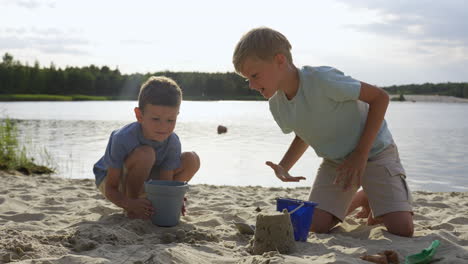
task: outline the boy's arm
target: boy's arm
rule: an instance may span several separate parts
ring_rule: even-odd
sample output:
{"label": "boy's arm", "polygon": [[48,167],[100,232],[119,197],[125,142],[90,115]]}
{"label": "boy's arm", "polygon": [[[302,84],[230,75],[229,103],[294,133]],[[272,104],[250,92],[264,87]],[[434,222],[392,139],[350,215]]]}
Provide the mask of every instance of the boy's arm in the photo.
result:
{"label": "boy's arm", "polygon": [[275,172],[275,174],[280,180],[285,181],[300,181],[306,178],[301,176],[299,177],[295,177],[291,176],[288,172],[305,152],[309,146],[308,144],[303,141],[300,137],[296,135],[291,144],[289,148],[283,157],[279,164],[272,163],[270,160],[265,163],[272,168]]}
{"label": "boy's arm", "polygon": [[295,137],[292,142],[290,146],[285,154],[279,164],[281,166],[287,171],[289,171],[294,165],[302,156],[309,146],[309,145],[302,140],[299,136],[295,135]]}
{"label": "boy's arm", "polygon": [[107,174],[106,178],[105,189],[106,198],[116,205],[124,209],[129,212],[132,212],[137,218],[148,219],[153,212],[153,208],[150,202],[146,199],[141,198],[133,199],[128,197],[123,193],[119,191],[120,176],[122,172],[122,169],[108,168]]}
{"label": "boy's arm", "polygon": [[382,89],[366,83],[361,82],[361,87],[359,99],[360,100],[369,104],[369,109],[367,118],[363,133],[362,134],[355,151],[362,152],[362,155],[366,155],[366,159],[381,126],[389,103],[389,97],[387,93]]}
{"label": "boy's arm", "polygon": [[384,90],[361,81],[361,86],[359,100],[360,100],[369,104],[369,109],[364,129],[359,141],[356,147],[353,151],[338,168],[338,175],[334,183],[344,182],[343,189],[346,190],[350,187],[353,181],[357,181],[359,187],[360,183],[360,178],[366,166],[369,152],[381,126],[389,103],[389,96]]}

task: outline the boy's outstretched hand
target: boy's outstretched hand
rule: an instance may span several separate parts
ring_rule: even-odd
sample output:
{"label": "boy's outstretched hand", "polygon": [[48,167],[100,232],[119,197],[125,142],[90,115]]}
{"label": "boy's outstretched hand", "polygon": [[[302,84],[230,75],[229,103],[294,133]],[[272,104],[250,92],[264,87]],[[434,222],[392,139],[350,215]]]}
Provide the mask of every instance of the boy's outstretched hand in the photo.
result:
{"label": "boy's outstretched hand", "polygon": [[285,182],[298,182],[301,180],[305,180],[306,178],[301,176],[297,177],[291,176],[282,166],[271,162],[272,161],[267,161],[266,164],[267,165],[271,167],[274,171],[276,176],[282,181]]}
{"label": "boy's outstretched hand", "polygon": [[357,151],[353,151],[345,160],[345,161],[338,166],[337,171],[337,175],[334,181],[334,184],[338,184],[342,185],[343,191],[349,190],[351,186],[355,183],[359,187],[361,184],[361,178],[367,164],[367,155],[364,155]]}

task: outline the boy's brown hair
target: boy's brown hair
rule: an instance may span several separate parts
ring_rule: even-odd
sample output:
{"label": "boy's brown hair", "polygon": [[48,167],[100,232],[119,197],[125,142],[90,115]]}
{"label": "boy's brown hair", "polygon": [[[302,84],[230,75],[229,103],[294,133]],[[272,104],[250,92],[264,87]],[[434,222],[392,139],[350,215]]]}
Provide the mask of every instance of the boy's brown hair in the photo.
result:
{"label": "boy's brown hair", "polygon": [[138,106],[142,112],[147,104],[166,106],[179,107],[182,100],[182,91],[175,81],[167,77],[163,76],[151,76],[141,87],[140,92],[138,98]]}
{"label": "boy's brown hair", "polygon": [[233,62],[236,72],[240,73],[242,69],[241,69],[244,62],[248,57],[264,60],[270,60],[279,53],[284,54],[290,64],[292,64],[291,45],[285,36],[279,32],[270,28],[264,27],[258,27],[260,28],[255,28],[244,34],[237,44],[233,54]]}

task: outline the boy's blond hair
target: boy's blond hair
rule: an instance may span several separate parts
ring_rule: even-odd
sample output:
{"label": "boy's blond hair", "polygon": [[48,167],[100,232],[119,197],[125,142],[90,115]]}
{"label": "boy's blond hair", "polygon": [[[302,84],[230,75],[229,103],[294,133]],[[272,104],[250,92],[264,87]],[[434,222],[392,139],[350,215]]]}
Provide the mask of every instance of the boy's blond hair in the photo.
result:
{"label": "boy's blond hair", "polygon": [[141,87],[140,92],[138,98],[138,106],[142,112],[144,111],[144,107],[148,104],[165,106],[178,107],[180,106],[182,99],[182,92],[180,88],[175,81],[167,77],[163,76],[151,76]]}
{"label": "boy's blond hair", "polygon": [[292,64],[291,45],[285,36],[279,32],[270,28],[264,27],[258,27],[260,28],[255,28],[244,34],[237,44],[234,51],[233,58],[233,63],[237,73],[241,72],[244,61],[248,58],[254,58],[264,60],[270,60],[279,53],[284,54],[290,64]]}

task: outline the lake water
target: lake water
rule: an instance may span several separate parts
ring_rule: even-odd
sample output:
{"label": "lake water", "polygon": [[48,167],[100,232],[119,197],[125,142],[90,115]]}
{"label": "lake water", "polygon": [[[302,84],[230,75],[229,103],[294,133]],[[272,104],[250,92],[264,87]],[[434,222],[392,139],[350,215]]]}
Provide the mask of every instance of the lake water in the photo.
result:
{"label": "lake water", "polygon": [[[191,183],[201,183],[223,185],[252,185],[294,187],[311,185],[321,161],[310,148],[291,171],[292,175],[308,177],[300,183],[283,183],[276,178],[271,169],[263,164],[268,160],[278,162],[288,147],[294,135],[283,135],[270,115],[267,102],[245,101],[183,101],[176,131],[181,139],[183,151],[196,151],[202,159],[202,167]],[[92,166],[103,154],[110,134],[113,130],[135,120],[133,113],[136,101],[107,101],[105,102],[0,102],[0,116],[21,120],[19,127],[21,138],[33,155],[46,149],[52,157],[59,176],[71,178],[93,178]],[[390,129],[399,148],[402,161],[408,175],[408,181],[412,190],[445,191],[468,191],[468,104],[446,103],[429,103],[391,102],[386,117]],[[216,128],[220,124],[228,126],[228,134],[217,135]],[[42,155],[35,158],[40,159]]]}

